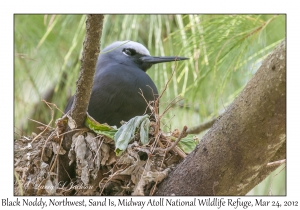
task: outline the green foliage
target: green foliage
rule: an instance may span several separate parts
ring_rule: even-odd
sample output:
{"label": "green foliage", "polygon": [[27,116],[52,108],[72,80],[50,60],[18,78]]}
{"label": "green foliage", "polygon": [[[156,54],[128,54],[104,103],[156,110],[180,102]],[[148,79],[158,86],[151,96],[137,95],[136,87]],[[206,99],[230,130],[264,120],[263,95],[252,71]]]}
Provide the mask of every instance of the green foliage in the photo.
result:
{"label": "green foliage", "polygon": [[140,131],[140,140],[143,145],[147,144],[149,141],[148,132],[149,134],[149,128],[150,124],[149,115],[146,115],[142,116],[137,116],[131,119],[125,124],[124,124],[119,128],[114,137],[115,144],[116,150],[116,154],[117,156],[121,155],[122,152],[126,150],[129,143],[134,137],[136,130],[139,129]]}
{"label": "green foliage", "polygon": [[99,134],[101,134],[108,137],[112,139],[114,139],[114,135],[116,134],[117,130],[117,129],[106,124],[102,124],[98,122],[89,115],[87,113],[87,117],[85,121],[85,126],[92,130],[96,133]]}
{"label": "green foliage", "polygon": [[125,151],[129,143],[133,138],[137,129],[139,129],[140,133],[139,134],[141,143],[144,145],[148,143],[149,141],[149,135],[148,137],[150,123],[149,116],[150,115],[138,116],[137,116],[131,119],[125,124],[123,124],[120,128],[112,127],[106,124],[102,124],[93,119],[88,113],[85,122],[85,126],[94,131],[95,133],[104,135],[115,141],[116,153],[117,156],[121,155],[123,151]]}
{"label": "green foliage", "polygon": [[[161,93],[170,78],[171,81],[160,102],[160,108],[161,114],[175,97],[183,97],[179,105],[173,106],[163,118],[162,129],[168,131],[186,126],[191,127],[222,113],[225,107],[232,102],[259,67],[261,62],[286,35],[286,15],[196,15],[190,14],[188,15],[105,15],[103,32],[101,42],[102,49],[109,44],[117,40],[131,40],[139,42],[145,45],[152,55],[177,55],[190,57],[190,60],[173,63],[155,64],[148,72]],[[29,134],[38,124],[28,121],[28,117],[46,124],[51,120],[51,114],[46,105],[41,102],[47,92],[54,93],[46,98],[63,110],[69,97],[74,94],[80,65],[81,52],[85,31],[85,15],[15,15],[15,29],[14,33],[15,43],[14,97],[15,101],[15,121],[16,135]],[[55,119],[63,113],[56,112]],[[171,79],[172,73],[175,69],[174,75]]]}
{"label": "green foliage", "polygon": [[[46,124],[50,121],[51,117],[50,111],[45,104],[41,103],[41,99],[45,99],[45,95],[50,92],[54,94],[46,99],[56,103],[62,110],[67,102],[67,98],[74,93],[75,87],[75,82],[78,76],[80,53],[85,32],[85,17],[81,15],[15,15],[15,72],[14,76],[15,104],[15,126],[26,133],[38,124],[29,122],[27,118],[32,118]],[[61,113],[56,113],[56,117],[61,116]]]}
{"label": "green foliage", "polygon": [[255,72],[264,58],[285,36],[285,15],[279,15],[123,15],[106,16],[104,28],[105,32],[102,38],[102,47],[116,40],[132,40],[140,42],[147,46],[152,55],[177,55],[190,57],[189,61],[161,64],[153,66],[147,73],[154,79],[161,93],[171,75],[173,70],[176,70],[161,102],[160,110],[164,110],[173,99],[179,96],[185,98],[180,105],[173,107],[164,118],[166,127],[164,129],[168,131],[184,125],[191,126],[196,125],[223,112],[224,107],[231,103],[236,96]]}
{"label": "green foliage", "polygon": [[184,139],[183,137],[178,143],[178,147],[183,151],[188,154],[192,152],[196,147],[199,142],[196,139],[195,141],[195,136],[190,134],[191,135],[187,135]]}
{"label": "green foliage", "polygon": [[[222,112],[224,108],[232,101],[255,72],[263,59],[285,36],[285,15],[189,15],[106,15],[101,43],[101,48],[117,40],[133,40],[141,43],[148,47],[152,55],[178,55],[190,57],[190,61],[154,65],[148,72],[161,92],[170,77],[174,69],[175,73],[161,101],[161,110],[164,110],[173,99],[181,95],[184,99],[179,106],[174,106],[165,117],[165,130],[171,130],[175,127],[190,126],[196,125]],[[39,102],[48,90],[54,90],[54,95],[49,99],[62,109],[66,106],[67,99],[75,92],[75,83],[77,79],[80,65],[81,49],[85,31],[85,16],[79,15],[15,15],[15,111],[16,127],[27,130],[27,117],[34,118],[45,123],[50,121],[50,114],[45,116],[45,105]],[[56,117],[62,114],[57,112]]]}
{"label": "green foliage", "polygon": [[285,166],[280,166],[279,168],[274,171],[264,180],[258,185],[250,191],[247,195],[262,195],[260,196],[269,195],[278,195],[283,196],[287,195],[286,190],[286,171]]}

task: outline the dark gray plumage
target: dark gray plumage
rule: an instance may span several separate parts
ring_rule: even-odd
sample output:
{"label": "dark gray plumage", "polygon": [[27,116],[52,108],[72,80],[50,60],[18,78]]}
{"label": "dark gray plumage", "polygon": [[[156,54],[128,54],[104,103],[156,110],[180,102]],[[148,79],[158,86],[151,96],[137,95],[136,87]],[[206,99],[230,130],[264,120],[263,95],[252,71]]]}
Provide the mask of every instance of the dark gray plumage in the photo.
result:
{"label": "dark gray plumage", "polygon": [[[181,57],[152,57],[147,49],[142,44],[131,41],[117,41],[102,50],[101,54],[99,55],[94,79],[94,83],[88,108],[88,113],[96,120],[101,123],[106,123],[110,125],[116,125],[119,127],[122,120],[127,121],[132,118],[146,113],[151,114],[149,107],[147,110],[147,104],[144,100],[153,101],[157,98],[158,94],[156,86],[146,72],[153,64],[178,60],[185,60],[189,58]],[[65,109],[65,113],[71,109],[74,99],[74,95],[70,99]],[[145,99],[139,94],[142,90]]]}

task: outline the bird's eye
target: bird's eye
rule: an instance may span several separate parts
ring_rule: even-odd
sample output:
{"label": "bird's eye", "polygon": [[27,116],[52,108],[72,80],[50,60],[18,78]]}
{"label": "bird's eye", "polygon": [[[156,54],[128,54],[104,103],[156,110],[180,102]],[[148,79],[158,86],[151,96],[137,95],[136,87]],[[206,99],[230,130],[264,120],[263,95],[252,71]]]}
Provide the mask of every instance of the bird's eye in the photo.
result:
{"label": "bird's eye", "polygon": [[132,56],[136,54],[135,50],[128,48],[124,48],[123,50],[123,54],[125,54],[127,56]]}

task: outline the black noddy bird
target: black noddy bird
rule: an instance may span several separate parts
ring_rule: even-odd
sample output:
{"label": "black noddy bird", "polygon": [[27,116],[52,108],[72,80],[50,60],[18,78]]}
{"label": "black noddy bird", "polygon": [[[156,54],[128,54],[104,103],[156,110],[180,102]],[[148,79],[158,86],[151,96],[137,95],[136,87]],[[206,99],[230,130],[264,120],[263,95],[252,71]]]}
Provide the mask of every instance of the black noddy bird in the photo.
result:
{"label": "black noddy bird", "polygon": [[[168,56],[164,57],[158,56],[151,56],[146,47],[139,43],[132,41],[117,41],[103,49],[98,58],[92,91],[88,108],[88,114],[100,123],[106,123],[112,126],[115,125],[119,127],[121,121],[127,121],[136,116],[147,114],[151,115],[151,111],[148,106],[147,102],[154,101],[158,96],[157,88],[153,81],[146,73],[146,72],[153,64],[176,61],[186,60],[189,58],[174,56]],[[72,96],[69,101],[65,109],[66,114],[72,107],[74,96]],[[144,97],[142,97],[140,93],[142,93]]]}

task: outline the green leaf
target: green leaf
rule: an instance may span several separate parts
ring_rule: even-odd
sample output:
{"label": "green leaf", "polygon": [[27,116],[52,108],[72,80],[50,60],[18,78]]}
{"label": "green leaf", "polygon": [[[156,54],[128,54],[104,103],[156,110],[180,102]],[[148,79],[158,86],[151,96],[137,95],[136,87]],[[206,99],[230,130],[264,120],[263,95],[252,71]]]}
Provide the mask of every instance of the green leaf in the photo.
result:
{"label": "green leaf", "polygon": [[87,113],[87,117],[85,122],[85,126],[94,131],[95,133],[100,134],[101,134],[108,137],[112,139],[114,139],[114,135],[116,134],[117,130],[117,129],[106,124],[101,124],[94,119]]}
{"label": "green leaf", "polygon": [[116,146],[116,155],[118,156],[124,151],[125,151],[130,141],[133,139],[136,129],[140,127],[141,123],[142,125],[140,130],[141,138],[143,138],[142,143],[144,144],[148,143],[148,132],[150,123],[149,116],[150,115],[145,115],[143,116],[137,116],[131,119],[125,124],[120,127],[116,133],[114,137],[114,139]]}
{"label": "green leaf", "polygon": [[186,137],[181,139],[178,143],[178,147],[186,153],[188,154],[192,152],[195,148],[196,147],[198,142],[195,139],[194,135],[189,135]]}
{"label": "green leaf", "polygon": [[149,141],[149,135],[148,137],[149,132],[150,122],[149,118],[146,118],[146,119],[142,121],[140,129],[140,140],[142,144],[143,145],[147,144]]}
{"label": "green leaf", "polygon": [[116,152],[116,156],[120,156],[122,154],[123,150],[121,150],[118,148],[114,151]]}

